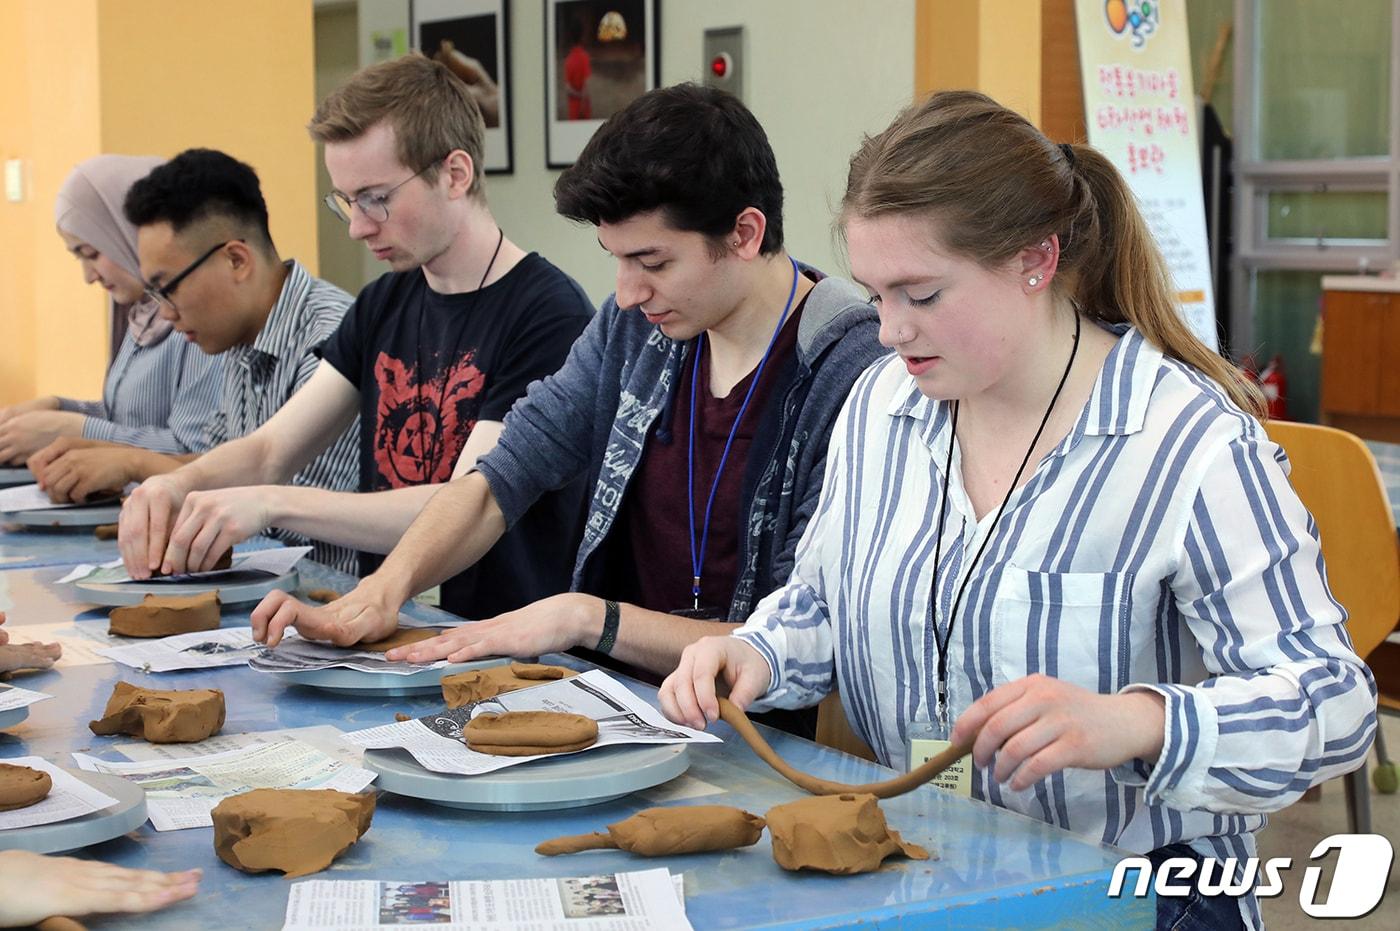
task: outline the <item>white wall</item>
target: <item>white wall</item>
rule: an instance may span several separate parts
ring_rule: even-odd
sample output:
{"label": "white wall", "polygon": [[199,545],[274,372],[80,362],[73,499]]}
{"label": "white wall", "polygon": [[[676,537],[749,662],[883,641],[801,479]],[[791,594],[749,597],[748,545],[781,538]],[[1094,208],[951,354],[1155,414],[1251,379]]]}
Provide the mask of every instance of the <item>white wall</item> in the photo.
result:
{"label": "white wall", "polygon": [[[662,83],[698,80],[702,67],[702,35],[704,28],[742,25],[745,30],[746,54],[745,101],[768,133],[785,187],[785,233],[792,254],[829,272],[844,272],[845,264],[832,234],[833,210],[843,190],[848,160],[864,134],[880,131],[911,98],[914,75],[914,0],[883,0],[857,19],[848,0],[660,0]],[[613,290],[614,262],[599,249],[592,227],[578,227],[553,213],[552,186],[559,173],[544,168],[543,5],[539,0],[515,0],[511,5],[511,68],[514,174],[488,178],[488,198],[499,223],[521,247],[538,251],[577,279],[597,303]],[[360,0],[361,49],[367,50],[369,31],[407,23],[407,3],[402,0]]]}

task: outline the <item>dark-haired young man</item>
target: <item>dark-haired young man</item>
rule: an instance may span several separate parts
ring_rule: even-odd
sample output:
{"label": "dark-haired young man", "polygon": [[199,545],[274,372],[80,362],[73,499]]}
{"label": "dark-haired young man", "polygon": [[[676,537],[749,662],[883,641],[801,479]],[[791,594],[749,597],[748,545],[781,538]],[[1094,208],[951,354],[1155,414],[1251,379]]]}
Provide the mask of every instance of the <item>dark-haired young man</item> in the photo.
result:
{"label": "dark-haired young man", "polygon": [[[194,149],[181,153],[132,186],[123,205],[127,218],[136,228],[141,273],[162,314],[182,336],[210,355],[224,354],[222,397],[208,428],[211,448],[252,432],[269,420],[311,376],[319,364],[318,348],[336,331],[352,299],[346,292],[311,275],[297,260],[281,260],[270,234],[267,209],[255,170],[221,151]],[[78,500],[92,492],[170,472],[197,457],[161,454],[128,446],[58,441],[30,458],[31,469],[55,498]],[[343,491],[354,489],[358,476],[356,457],[357,425],[351,422],[329,436],[323,452],[296,467],[288,477],[295,485]],[[313,557],[343,569],[354,569],[356,556],[350,548],[315,543]],[[292,545],[311,541],[283,529],[272,533]]]}
{"label": "dark-haired young man", "polygon": [[[493,447],[506,412],[531,382],[557,371],[594,309],[577,283],[536,253],[528,254],[502,233],[487,204],[481,173],[484,132],[481,114],[468,89],[443,64],[415,55],[363,68],[321,102],[308,129],[325,147],[325,162],[335,191],[327,203],[367,247],[393,270],[365,287],[322,352],[323,360],[313,376],[263,429],[139,487],[122,510],[119,545],[132,575],[206,567],[229,545],[273,525],[362,550],[361,569],[369,572],[393,545],[438,487]],[[582,486],[550,492],[478,565],[443,582],[442,606],[465,617],[489,617],[566,589],[582,511]],[[360,413],[359,495],[280,485],[297,465],[317,454]]]}
{"label": "dark-haired young man", "polygon": [[781,184],[768,140],[754,117],[730,94],[684,85],[647,93],[604,124],[554,188],[560,214],[596,225],[599,243],[618,260],[617,293],[604,304],[558,373],[536,385],[508,417],[495,449],[433,499],[381,567],[341,601],[320,609],[272,595],[253,613],[254,635],[273,643],[294,623],[303,635],[344,643],[387,634],[411,591],[471,564],[543,491],[585,475],[594,489],[570,592],[482,623],[467,625],[391,656],[474,658],[489,654],[530,655],[575,647],[596,648],[633,667],[668,673],[686,644],[746,618],[753,602],[785,582],[799,538],[817,503],[829,430],[857,374],[881,354],[876,312],[853,285],[798,266],[783,248]]}

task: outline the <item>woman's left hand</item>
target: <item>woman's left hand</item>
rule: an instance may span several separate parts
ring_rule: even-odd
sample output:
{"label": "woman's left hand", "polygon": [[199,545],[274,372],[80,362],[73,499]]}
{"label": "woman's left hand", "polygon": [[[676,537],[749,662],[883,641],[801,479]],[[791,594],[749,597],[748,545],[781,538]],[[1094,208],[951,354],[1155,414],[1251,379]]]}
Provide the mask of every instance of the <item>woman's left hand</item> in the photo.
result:
{"label": "woman's left hand", "polygon": [[433,638],[389,651],[385,657],[391,661],[432,662],[443,659],[453,662],[466,662],[492,656],[533,657],[578,646],[591,646],[583,635],[591,615],[595,615],[599,629],[605,612],[602,600],[587,595],[568,593],[547,598],[488,620],[465,623]]}
{"label": "woman's left hand", "polygon": [[81,436],[85,416],[76,412],[39,410],[21,413],[0,424],[0,464],[12,464],[21,465],[31,456],[60,436]]}
{"label": "woman's left hand", "polygon": [[954,744],[974,736],[973,757],[975,765],[985,768],[995,760],[993,777],[1018,792],[1041,780],[1067,768],[1106,770],[1139,758],[1154,762],[1163,747],[1165,728],[1164,698],[1146,690],[1106,696],[1042,674],[1035,674],[1000,686],[976,701],[959,717],[950,736]]}

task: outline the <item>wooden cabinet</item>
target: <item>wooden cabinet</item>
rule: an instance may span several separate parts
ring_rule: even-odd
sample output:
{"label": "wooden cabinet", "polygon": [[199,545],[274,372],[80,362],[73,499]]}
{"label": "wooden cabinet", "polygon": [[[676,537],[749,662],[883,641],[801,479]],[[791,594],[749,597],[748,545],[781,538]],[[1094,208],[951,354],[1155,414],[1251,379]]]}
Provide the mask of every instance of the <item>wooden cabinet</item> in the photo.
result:
{"label": "wooden cabinet", "polygon": [[1323,336],[1321,410],[1322,422],[1371,439],[1400,443],[1400,282],[1380,279],[1328,278],[1323,278]]}

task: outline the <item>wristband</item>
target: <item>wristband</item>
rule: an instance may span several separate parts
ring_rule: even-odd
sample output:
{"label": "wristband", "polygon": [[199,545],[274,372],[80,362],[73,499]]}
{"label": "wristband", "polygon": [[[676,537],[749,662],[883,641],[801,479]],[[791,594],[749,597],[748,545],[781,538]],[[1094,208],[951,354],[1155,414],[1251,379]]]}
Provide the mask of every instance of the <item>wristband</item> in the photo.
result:
{"label": "wristband", "polygon": [[615,644],[620,620],[620,607],[616,601],[605,600],[605,613],[603,631],[595,649],[598,652],[606,655],[610,653]]}

